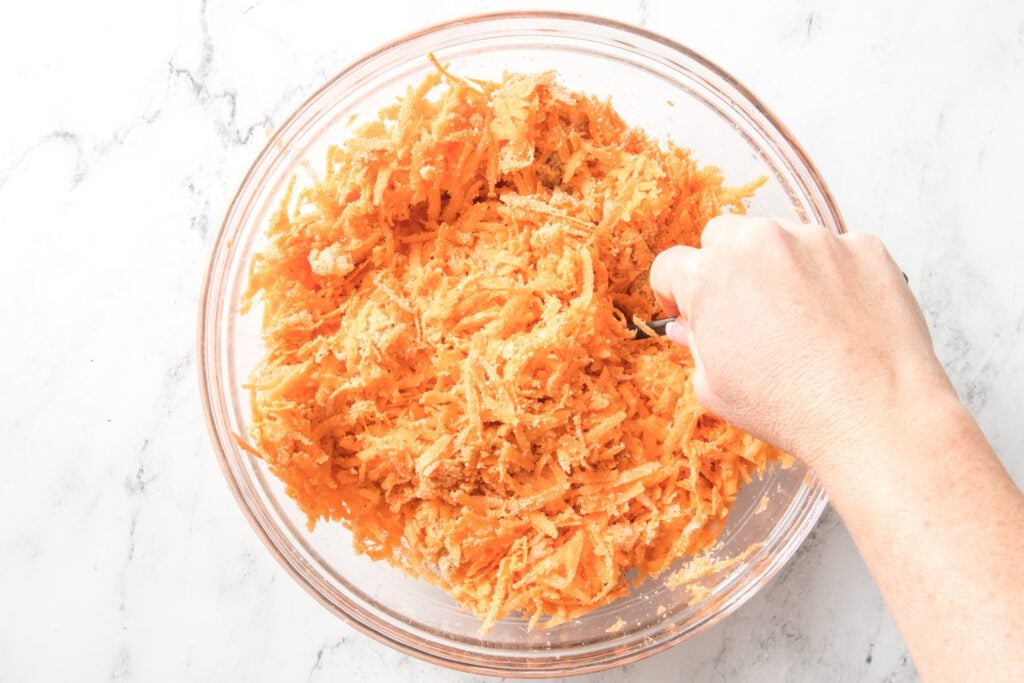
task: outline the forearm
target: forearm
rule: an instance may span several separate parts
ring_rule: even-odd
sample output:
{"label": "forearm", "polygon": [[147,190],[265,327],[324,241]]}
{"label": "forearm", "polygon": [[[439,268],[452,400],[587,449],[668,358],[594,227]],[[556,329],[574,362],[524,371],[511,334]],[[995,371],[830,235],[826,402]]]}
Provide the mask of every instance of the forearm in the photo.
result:
{"label": "forearm", "polygon": [[915,399],[891,415],[891,424],[869,429],[846,448],[840,443],[817,470],[881,588],[922,674],[933,680],[1022,680],[1024,673],[1024,499],[996,457],[975,422],[951,391],[938,391]]}
{"label": "forearm", "polygon": [[878,581],[923,676],[934,680],[1024,680],[1024,500],[952,389],[933,352],[927,324],[899,268],[879,240],[859,232],[836,236],[819,227],[726,214],[710,221],[702,232],[700,250],[680,245],[660,253],[651,268],[651,286],[667,313],[678,318],[670,338],[690,346],[695,365],[691,380],[698,399],[720,417],[807,462],[820,477]]}

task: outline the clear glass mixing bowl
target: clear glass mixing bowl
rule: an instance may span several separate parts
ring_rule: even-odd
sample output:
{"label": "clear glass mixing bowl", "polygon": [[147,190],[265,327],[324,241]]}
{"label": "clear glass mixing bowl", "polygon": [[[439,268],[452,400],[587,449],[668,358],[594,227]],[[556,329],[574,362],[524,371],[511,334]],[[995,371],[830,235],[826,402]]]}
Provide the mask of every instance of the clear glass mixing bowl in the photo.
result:
{"label": "clear glass mixing bowl", "polygon": [[[786,128],[735,79],[693,51],[653,33],[605,19],[557,13],[519,12],[465,18],[421,31],[377,50],[330,79],[281,125],[254,162],[231,203],[214,246],[203,289],[198,335],[200,382],[212,442],[228,482],[251,525],[278,561],[313,597],[359,630],[408,654],[455,669],[498,675],[547,676],[583,673],[625,664],[668,648],[725,616],[746,601],[783,566],[813,527],[827,501],[819,483],[799,463],[788,470],[776,466],[744,488],[722,534],[716,557],[734,558],[754,544],[762,545],[741,560],[699,580],[705,591],[666,587],[663,580],[650,580],[616,602],[564,625],[529,631],[521,618],[507,618],[483,635],[477,618],[461,610],[443,591],[352,552],[349,533],[339,524],[324,524],[308,533],[302,514],[262,463],[239,449],[231,434],[246,434],[249,409],[247,393],[240,388],[261,353],[258,309],[242,317],[238,309],[250,262],[286,183],[297,173],[300,182],[323,163],[326,147],[348,136],[352,117],[367,118],[433,68],[426,55],[431,52],[458,74],[497,79],[504,70],[530,72],[554,69],[569,88],[607,97],[630,124],[691,149],[699,161],[721,167],[730,183],[744,183],[765,174],[770,179],[752,201],[751,212],[819,223],[840,234],[843,223],[824,182]],[[621,619],[624,627],[608,630]]]}

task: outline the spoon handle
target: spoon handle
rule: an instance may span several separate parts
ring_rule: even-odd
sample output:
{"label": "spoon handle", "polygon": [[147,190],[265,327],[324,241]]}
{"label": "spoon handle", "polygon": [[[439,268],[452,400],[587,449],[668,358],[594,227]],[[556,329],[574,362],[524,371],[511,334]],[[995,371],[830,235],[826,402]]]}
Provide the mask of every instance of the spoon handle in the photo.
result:
{"label": "spoon handle", "polygon": [[[649,322],[645,324],[658,336],[664,336],[666,333],[666,326],[677,319],[674,317],[670,317]],[[649,338],[649,335],[642,329],[629,322],[628,327],[635,332],[635,339],[637,340]]]}

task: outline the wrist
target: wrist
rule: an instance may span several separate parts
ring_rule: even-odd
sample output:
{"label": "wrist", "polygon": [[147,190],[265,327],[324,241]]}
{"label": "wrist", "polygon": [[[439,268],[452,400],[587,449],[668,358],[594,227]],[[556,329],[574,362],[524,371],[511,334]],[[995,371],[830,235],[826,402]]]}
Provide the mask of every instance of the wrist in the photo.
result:
{"label": "wrist", "polygon": [[915,466],[915,460],[932,452],[929,446],[950,442],[966,430],[978,430],[972,417],[962,403],[940,366],[938,372],[918,374],[915,380],[874,387],[858,401],[850,401],[838,406],[830,428],[821,430],[820,436],[798,444],[793,455],[809,464],[829,490],[836,482],[872,476],[878,468],[898,469],[904,466]]}

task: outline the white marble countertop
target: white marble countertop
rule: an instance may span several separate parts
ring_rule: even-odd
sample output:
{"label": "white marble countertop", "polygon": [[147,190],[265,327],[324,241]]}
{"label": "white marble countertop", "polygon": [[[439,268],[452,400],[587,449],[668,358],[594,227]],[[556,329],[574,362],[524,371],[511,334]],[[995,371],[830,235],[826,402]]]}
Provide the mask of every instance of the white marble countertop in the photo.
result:
{"label": "white marble countertop", "polygon": [[[449,17],[512,6],[503,2],[295,2],[251,0],[233,3],[100,1],[92,3],[18,3],[0,24],[0,232],[0,458],[0,681],[50,680],[471,680],[402,655],[355,632],[308,597],[272,559],[245,522],[223,480],[208,441],[197,387],[194,342],[198,292],[210,242],[231,194],[272,126],[328,75],[383,41]],[[1015,0],[930,4],[926,12],[911,3],[683,2],[549,2],[638,23],[685,43],[725,67],[768,103],[801,140],[833,189],[850,227],[879,233],[904,268],[927,313],[941,358],[1017,482],[1024,482],[1024,225],[1019,205],[1024,179],[1024,5]],[[668,652],[594,680],[911,680],[916,676],[899,635],[845,529],[830,511],[786,570],[731,618]]]}

